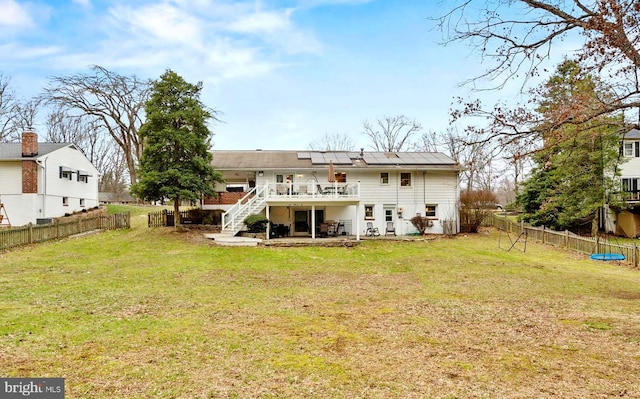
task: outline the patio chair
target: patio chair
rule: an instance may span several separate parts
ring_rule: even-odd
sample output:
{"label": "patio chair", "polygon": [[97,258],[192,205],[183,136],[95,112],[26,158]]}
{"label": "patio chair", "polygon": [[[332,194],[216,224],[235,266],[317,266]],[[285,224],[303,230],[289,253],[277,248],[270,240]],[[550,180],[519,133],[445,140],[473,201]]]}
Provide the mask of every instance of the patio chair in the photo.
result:
{"label": "patio chair", "polygon": [[365,236],[378,236],[380,235],[379,231],[377,227],[373,227],[373,223],[371,222],[367,222],[367,228],[365,234]]}
{"label": "patio chair", "polygon": [[394,224],[393,222],[387,222],[386,225],[385,236],[388,235],[392,235],[396,236],[396,234]]}

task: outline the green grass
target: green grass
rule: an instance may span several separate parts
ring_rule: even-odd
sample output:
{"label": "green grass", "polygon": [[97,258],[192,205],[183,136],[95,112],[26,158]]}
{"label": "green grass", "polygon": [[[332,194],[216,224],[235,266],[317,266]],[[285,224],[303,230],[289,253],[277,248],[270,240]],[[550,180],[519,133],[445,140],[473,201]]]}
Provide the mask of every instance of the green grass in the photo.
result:
{"label": "green grass", "polygon": [[499,250],[495,234],[462,235],[453,239],[411,242],[367,241],[355,248],[217,248],[196,235],[146,227],[146,212],[157,208],[115,207],[111,211],[131,210],[134,228],[24,248],[0,254],[0,375],[7,377],[66,377],[67,398],[296,398],[597,397],[638,395],[640,376],[640,276],[637,270],[613,263],[593,262],[582,256],[529,242],[526,253]]}

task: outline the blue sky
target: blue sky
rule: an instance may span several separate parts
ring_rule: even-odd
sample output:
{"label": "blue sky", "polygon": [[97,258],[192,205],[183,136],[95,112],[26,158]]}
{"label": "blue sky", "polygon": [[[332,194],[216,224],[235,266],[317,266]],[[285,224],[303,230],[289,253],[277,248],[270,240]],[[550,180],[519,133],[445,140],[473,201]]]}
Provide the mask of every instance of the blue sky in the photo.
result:
{"label": "blue sky", "polygon": [[214,149],[307,149],[310,142],[328,134],[348,134],[359,146],[369,146],[361,128],[364,121],[402,114],[421,123],[425,130],[445,131],[449,119],[448,110],[455,96],[469,97],[471,89],[459,87],[459,83],[481,72],[482,64],[464,45],[440,47],[441,35],[427,18],[445,12],[447,1],[329,0],[231,1],[227,0],[107,1],[90,0],[38,1],[0,0],[0,72],[11,79],[11,85],[22,98],[40,93],[50,77],[86,72],[93,63],[122,74],[154,79],[167,69],[172,69],[190,82],[202,81],[204,85],[202,101],[221,112],[224,123],[214,126]]}

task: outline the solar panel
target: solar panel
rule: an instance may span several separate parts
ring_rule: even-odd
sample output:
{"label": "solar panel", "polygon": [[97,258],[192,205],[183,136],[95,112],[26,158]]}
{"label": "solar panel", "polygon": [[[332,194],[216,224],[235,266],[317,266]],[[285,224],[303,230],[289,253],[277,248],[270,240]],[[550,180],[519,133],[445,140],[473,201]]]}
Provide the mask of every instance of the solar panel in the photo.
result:
{"label": "solar panel", "polygon": [[326,164],[323,154],[313,152],[315,153],[310,153],[310,156],[312,164]]}
{"label": "solar panel", "polygon": [[311,159],[311,156],[309,152],[298,152],[297,155],[298,159]]}

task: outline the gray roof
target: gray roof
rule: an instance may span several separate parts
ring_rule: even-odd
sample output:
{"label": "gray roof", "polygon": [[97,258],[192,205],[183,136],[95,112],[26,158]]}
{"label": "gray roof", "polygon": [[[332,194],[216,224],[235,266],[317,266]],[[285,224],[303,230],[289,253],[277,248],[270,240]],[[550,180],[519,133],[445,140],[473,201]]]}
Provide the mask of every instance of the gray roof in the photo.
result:
{"label": "gray roof", "polygon": [[22,150],[21,143],[0,143],[0,160],[15,160],[27,158],[36,158],[40,157],[57,150],[66,147],[73,145],[69,143],[38,143],[38,155],[31,157],[22,157]]}
{"label": "gray roof", "polygon": [[624,134],[624,139],[640,139],[640,130],[637,129],[633,129],[628,132]]}
{"label": "gray roof", "polygon": [[360,169],[364,168],[379,169],[399,168],[404,169],[432,169],[459,170],[459,165],[445,154],[433,152],[380,152],[364,151],[361,157],[361,152],[345,151],[298,151],[284,150],[280,151],[274,150],[225,150],[220,151],[212,151],[213,159],[212,164],[215,169],[222,170],[258,170],[281,169],[293,169],[298,170],[324,168],[331,162],[341,169]]}

